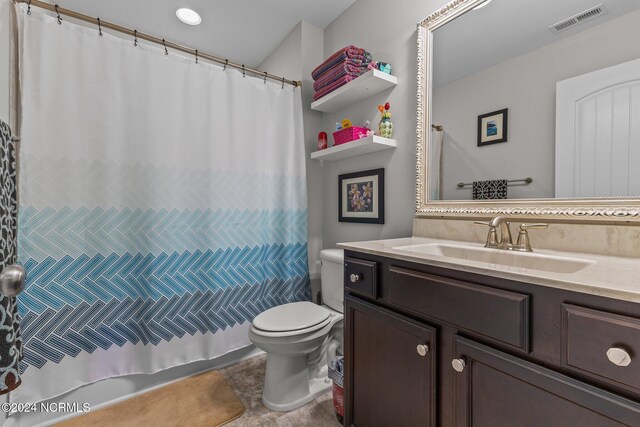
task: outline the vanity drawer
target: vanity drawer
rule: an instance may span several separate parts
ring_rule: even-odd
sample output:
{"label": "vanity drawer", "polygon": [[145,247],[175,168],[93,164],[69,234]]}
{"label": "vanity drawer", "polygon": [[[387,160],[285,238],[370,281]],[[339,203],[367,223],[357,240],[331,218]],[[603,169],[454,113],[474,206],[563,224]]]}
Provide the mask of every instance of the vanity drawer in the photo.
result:
{"label": "vanity drawer", "polygon": [[389,270],[387,287],[389,304],[442,321],[489,339],[525,352],[529,352],[529,295],[487,287],[473,283],[450,279],[425,273],[392,266]]}
{"label": "vanity drawer", "polygon": [[[568,304],[562,304],[562,365],[567,368],[640,394],[640,319],[577,306]],[[614,361],[620,361],[626,354],[630,359],[630,363],[624,362],[618,365],[609,359],[608,352]]]}
{"label": "vanity drawer", "polygon": [[378,267],[376,262],[349,257],[345,257],[344,272],[344,279],[345,287],[354,293],[373,298],[377,298],[377,271]]}

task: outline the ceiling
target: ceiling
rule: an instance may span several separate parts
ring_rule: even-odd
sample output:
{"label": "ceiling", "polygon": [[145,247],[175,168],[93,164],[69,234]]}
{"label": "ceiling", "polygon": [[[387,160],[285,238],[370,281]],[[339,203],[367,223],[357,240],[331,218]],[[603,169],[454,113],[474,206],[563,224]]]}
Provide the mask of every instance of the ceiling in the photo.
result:
{"label": "ceiling", "polygon": [[[154,0],[55,0],[59,6],[92,16],[210,53],[250,67],[257,67],[280,43],[299,22],[303,20],[324,29],[356,0]],[[202,24],[198,26],[191,26],[184,24],[177,19],[175,12],[179,7],[188,7],[198,12],[202,18]]]}
{"label": "ceiling", "polygon": [[[489,4],[479,9],[468,12],[435,31],[433,39],[434,77],[434,87],[441,86],[531,51],[640,8],[639,0],[492,0]],[[558,34],[553,34],[548,27],[593,7],[603,3],[608,13]]]}

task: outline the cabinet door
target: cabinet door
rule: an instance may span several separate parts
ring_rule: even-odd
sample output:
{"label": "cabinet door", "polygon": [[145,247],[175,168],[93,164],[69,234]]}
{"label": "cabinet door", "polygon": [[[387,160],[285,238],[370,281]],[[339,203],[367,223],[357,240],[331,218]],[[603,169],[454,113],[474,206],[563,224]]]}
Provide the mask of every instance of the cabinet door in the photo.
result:
{"label": "cabinet door", "polygon": [[346,318],[345,333],[345,389],[346,393],[345,420],[347,426],[369,427],[408,426],[436,426],[435,402],[436,332],[434,328],[393,313],[347,295],[345,307]]}
{"label": "cabinet door", "polygon": [[453,398],[455,408],[456,426],[492,426],[544,427],[587,426],[640,426],[640,404],[558,373],[461,337],[455,337],[455,359],[451,371],[455,378],[455,392]]}

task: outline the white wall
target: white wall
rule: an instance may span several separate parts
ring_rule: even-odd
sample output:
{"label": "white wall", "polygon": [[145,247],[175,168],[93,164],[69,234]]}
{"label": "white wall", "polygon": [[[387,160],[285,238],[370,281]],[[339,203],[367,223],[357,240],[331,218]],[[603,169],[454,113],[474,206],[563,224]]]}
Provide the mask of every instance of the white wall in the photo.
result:
{"label": "white wall", "polygon": [[293,80],[302,80],[302,40],[303,24],[301,21],[274,50],[269,55],[257,68]]}
{"label": "white wall", "polygon": [[[389,100],[394,124],[394,138],[399,143],[396,149],[333,162],[323,162],[323,243],[326,248],[334,247],[337,242],[357,241],[408,236],[412,235],[412,222],[415,210],[415,176],[416,118],[415,114],[416,96],[416,61],[417,23],[446,3],[446,0],[406,0],[393,2],[381,0],[359,0],[325,29],[324,52],[326,57],[346,45],[354,44],[370,51],[375,59],[392,64],[392,72],[398,79],[398,85],[393,89],[384,92],[334,114],[326,114],[320,129],[331,135],[336,121],[349,117],[355,125],[369,119],[376,130],[380,115],[376,106]],[[385,225],[338,223],[338,174],[385,167],[385,218]]]}
{"label": "white wall", "polygon": [[[445,136],[443,147],[443,194],[445,199],[471,199],[471,189],[456,190],[456,183],[488,179],[517,179],[531,176],[535,181],[529,186],[509,186],[509,198],[537,198],[554,197],[555,179],[555,124],[556,82],[562,80],[640,57],[640,10],[604,23],[451,83],[434,90],[433,109],[433,122],[444,126]],[[508,142],[477,148],[477,115],[509,107],[509,129]]]}
{"label": "white wall", "polygon": [[6,122],[9,120],[9,105],[10,101],[9,93],[10,71],[10,33],[9,29],[10,21],[10,9],[13,3],[9,0],[0,0],[0,118]]}
{"label": "white wall", "polygon": [[302,81],[302,97],[303,101],[304,133],[305,140],[300,142],[305,144],[307,175],[308,199],[308,237],[309,265],[312,281],[312,295],[314,299],[319,288],[319,267],[316,262],[319,258],[319,252],[322,248],[322,171],[318,162],[310,160],[310,153],[317,148],[317,131],[323,116],[319,113],[311,110],[310,106],[313,94],[311,72],[315,66],[323,60],[323,29],[306,22],[302,21],[268,57],[258,68],[265,71],[291,79]]}

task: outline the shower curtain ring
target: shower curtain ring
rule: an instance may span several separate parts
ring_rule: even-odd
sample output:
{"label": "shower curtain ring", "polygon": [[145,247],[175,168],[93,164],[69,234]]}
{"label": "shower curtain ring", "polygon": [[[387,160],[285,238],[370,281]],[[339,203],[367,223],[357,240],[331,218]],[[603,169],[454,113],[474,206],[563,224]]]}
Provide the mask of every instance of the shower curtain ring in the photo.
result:
{"label": "shower curtain ring", "polygon": [[134,30],[134,47],[137,47],[138,45],[137,34],[137,30]]}
{"label": "shower curtain ring", "polygon": [[196,48],[195,53],[195,63],[198,64],[198,51]]}
{"label": "shower curtain ring", "polygon": [[101,21],[99,17],[98,16],[97,20],[99,32],[99,36],[102,37],[103,35],[101,27]]}
{"label": "shower curtain ring", "polygon": [[285,79],[283,76],[282,81],[282,89],[284,89]]}
{"label": "shower curtain ring", "polygon": [[263,83],[266,84],[266,82],[268,74],[265,70],[264,75]]}
{"label": "shower curtain ring", "polygon": [[243,79],[245,76],[245,66],[246,65],[242,64],[242,69]]}
{"label": "shower curtain ring", "polygon": [[165,40],[163,37],[162,41],[165,51],[165,55],[168,55],[169,54],[168,51]]}
{"label": "shower curtain ring", "polygon": [[227,71],[226,70],[229,60],[227,59],[225,59],[225,63],[223,69],[223,71]]}
{"label": "shower curtain ring", "polygon": [[28,2],[27,15],[31,15],[31,1],[33,0],[29,0]]}
{"label": "shower curtain ring", "polygon": [[63,24],[62,23],[62,19],[60,14],[58,10],[59,7],[56,3],[54,6],[56,14],[57,14],[57,20],[59,25]]}

